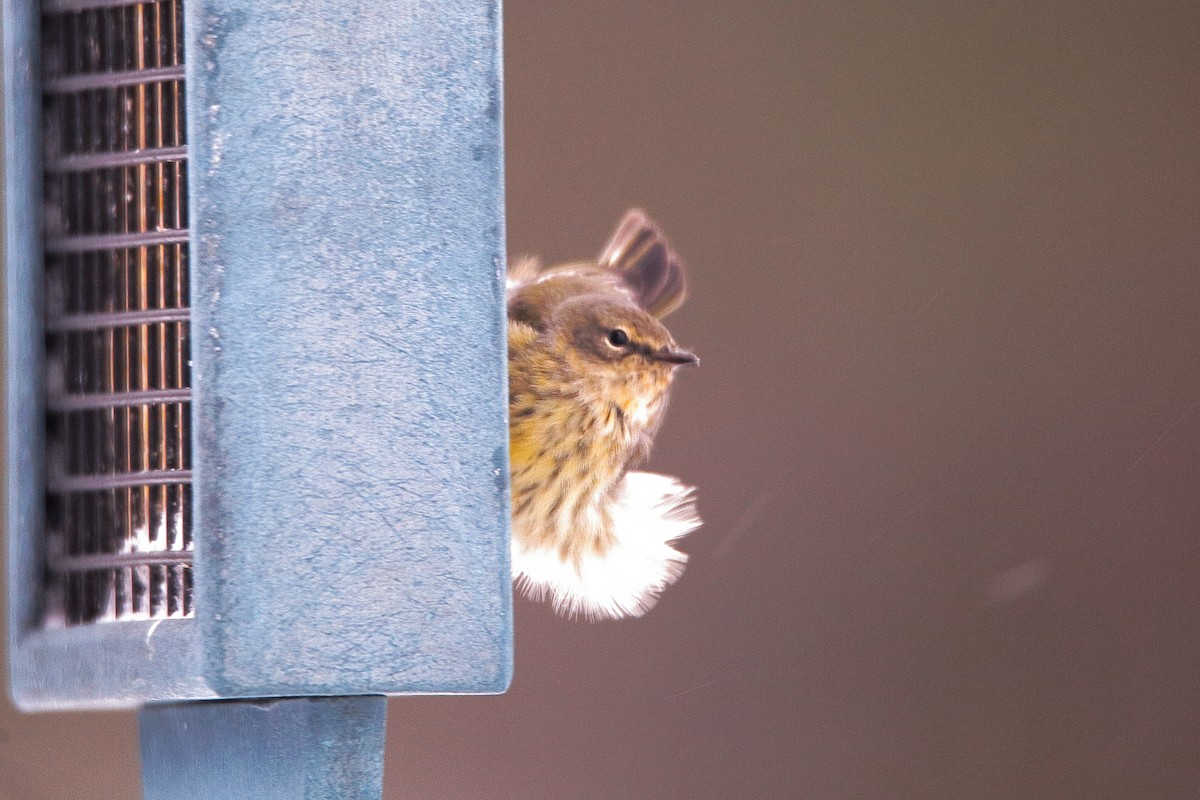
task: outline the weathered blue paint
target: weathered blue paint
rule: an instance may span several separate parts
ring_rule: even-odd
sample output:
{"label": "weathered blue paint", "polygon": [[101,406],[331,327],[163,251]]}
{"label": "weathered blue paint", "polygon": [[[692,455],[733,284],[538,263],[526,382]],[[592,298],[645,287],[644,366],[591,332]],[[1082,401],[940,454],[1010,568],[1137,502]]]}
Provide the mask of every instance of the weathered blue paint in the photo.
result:
{"label": "weathered blue paint", "polygon": [[35,3],[5,0],[8,520],[12,692],[24,709],[136,706],[140,703],[225,697],[504,691],[512,674],[511,587],[509,574],[499,7],[483,0],[456,0],[430,5],[408,0],[367,7],[333,0],[190,0],[186,8],[193,338],[196,583],[198,620],[98,624],[69,630],[39,630],[42,471],[40,181]]}
{"label": "weathered blue paint", "polygon": [[207,702],[145,707],[139,716],[145,800],[368,800],[381,798],[382,788],[386,701],[382,696],[307,698],[263,702],[247,701]]}
{"label": "weathered blue paint", "polygon": [[40,83],[37,4],[31,0],[3,0],[4,193],[5,367],[5,523],[7,543],[8,635],[14,695],[27,671],[22,669],[21,644],[40,616],[43,505],[43,459],[44,411],[42,389],[43,352],[41,264],[41,214]]}
{"label": "weathered blue paint", "polygon": [[501,135],[497,7],[478,0],[349,4],[341,0],[192,0],[187,7],[193,337],[196,595],[208,679],[221,695],[347,694],[362,692],[496,692],[507,687],[511,662],[511,590],[508,561]]}
{"label": "weathered blue paint", "polygon": [[199,631],[194,619],[108,623],[47,631],[30,630],[13,643],[11,658],[13,699],[19,707],[26,711],[45,710],[127,708],[158,700],[217,698],[217,694],[202,675]]}

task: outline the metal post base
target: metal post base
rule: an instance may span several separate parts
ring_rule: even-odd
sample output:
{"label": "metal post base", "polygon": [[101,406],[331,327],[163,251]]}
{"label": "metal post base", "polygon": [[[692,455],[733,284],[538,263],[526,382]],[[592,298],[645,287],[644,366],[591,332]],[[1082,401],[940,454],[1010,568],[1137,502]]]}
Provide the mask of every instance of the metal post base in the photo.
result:
{"label": "metal post base", "polygon": [[377,800],[381,797],[385,734],[386,698],[379,696],[298,698],[246,701],[208,701],[143,707],[139,716],[144,794],[145,800],[317,800]]}

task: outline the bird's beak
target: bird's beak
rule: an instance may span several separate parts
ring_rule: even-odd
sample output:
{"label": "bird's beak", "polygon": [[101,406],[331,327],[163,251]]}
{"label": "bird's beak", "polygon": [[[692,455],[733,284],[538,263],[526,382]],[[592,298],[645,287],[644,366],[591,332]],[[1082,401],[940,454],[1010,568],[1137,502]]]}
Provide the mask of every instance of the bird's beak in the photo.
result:
{"label": "bird's beak", "polygon": [[686,364],[699,365],[699,358],[693,353],[689,351],[681,349],[664,349],[652,353],[651,357],[656,360],[675,365],[682,365]]}

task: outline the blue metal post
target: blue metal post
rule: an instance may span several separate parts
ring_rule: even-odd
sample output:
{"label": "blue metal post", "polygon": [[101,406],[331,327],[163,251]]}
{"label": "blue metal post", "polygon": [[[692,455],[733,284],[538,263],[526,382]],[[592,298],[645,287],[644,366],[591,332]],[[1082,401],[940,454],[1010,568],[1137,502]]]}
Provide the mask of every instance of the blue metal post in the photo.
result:
{"label": "blue metal post", "polygon": [[354,697],[300,698],[260,701],[197,702],[143,707],[139,716],[145,800],[378,800],[382,791],[386,699],[380,695]]}

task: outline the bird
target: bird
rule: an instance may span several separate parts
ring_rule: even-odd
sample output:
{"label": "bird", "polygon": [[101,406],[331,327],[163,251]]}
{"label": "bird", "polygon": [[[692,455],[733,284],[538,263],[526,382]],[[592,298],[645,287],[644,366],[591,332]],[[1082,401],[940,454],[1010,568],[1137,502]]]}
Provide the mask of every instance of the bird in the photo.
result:
{"label": "bird", "polygon": [[688,293],[684,265],[659,228],[642,210],[633,208],[626,213],[597,259],[544,267],[535,257],[515,261],[507,277],[508,398],[512,524],[512,572],[514,585],[534,600],[549,600],[561,616],[594,620],[642,616],[655,605],[662,591],[680,577],[688,557],[672,545],[701,524],[693,489],[676,478],[635,469],[647,458],[666,409],[670,387],[677,368],[700,363],[695,354],[679,346],[660,320],[682,305]]}

